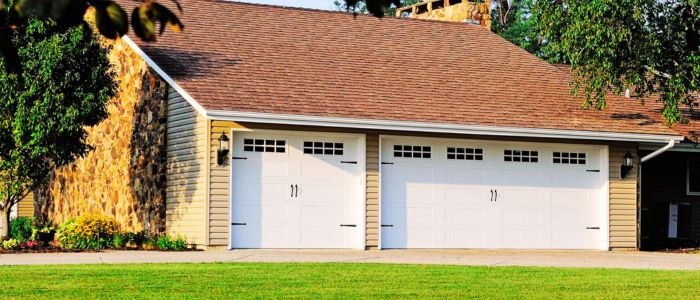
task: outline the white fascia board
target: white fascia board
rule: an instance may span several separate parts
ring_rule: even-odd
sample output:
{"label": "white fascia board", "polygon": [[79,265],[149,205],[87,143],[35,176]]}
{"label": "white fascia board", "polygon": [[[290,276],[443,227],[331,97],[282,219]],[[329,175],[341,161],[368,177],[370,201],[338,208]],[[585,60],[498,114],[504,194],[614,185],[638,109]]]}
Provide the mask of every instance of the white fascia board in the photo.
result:
{"label": "white fascia board", "polygon": [[682,141],[683,136],[607,132],[566,130],[506,127],[470,125],[458,125],[422,122],[400,121],[328,117],[263,113],[241,112],[214,110],[209,110],[208,115],[211,119],[241,122],[314,126],[338,127],[364,129],[387,130],[460,134],[513,137],[548,138],[571,139],[605,141],[620,141],[658,143],[667,143],[671,140]]}
{"label": "white fascia board", "polygon": [[125,35],[121,37],[145,62],[179,94],[191,105],[192,105],[195,110],[206,118],[207,118],[207,110],[202,107],[198,102],[181,87],[163,70],[131,39]]}

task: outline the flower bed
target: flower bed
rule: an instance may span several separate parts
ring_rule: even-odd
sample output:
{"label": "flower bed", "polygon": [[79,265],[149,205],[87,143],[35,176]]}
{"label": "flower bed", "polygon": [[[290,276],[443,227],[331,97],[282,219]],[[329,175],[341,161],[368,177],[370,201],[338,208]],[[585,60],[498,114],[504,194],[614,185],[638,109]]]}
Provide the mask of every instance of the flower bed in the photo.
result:
{"label": "flower bed", "polygon": [[195,245],[190,245],[183,236],[151,235],[145,232],[123,232],[114,218],[98,214],[88,214],[69,220],[62,224],[57,229],[51,224],[40,224],[32,218],[20,217],[10,221],[10,238],[0,241],[0,253],[37,253],[98,251],[107,249],[126,250],[182,251],[196,250]]}

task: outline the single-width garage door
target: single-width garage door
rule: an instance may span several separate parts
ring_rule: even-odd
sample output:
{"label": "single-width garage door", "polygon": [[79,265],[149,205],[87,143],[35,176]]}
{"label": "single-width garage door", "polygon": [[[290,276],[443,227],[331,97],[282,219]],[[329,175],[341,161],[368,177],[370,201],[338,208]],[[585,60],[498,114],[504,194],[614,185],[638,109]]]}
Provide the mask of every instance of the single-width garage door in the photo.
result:
{"label": "single-width garage door", "polygon": [[362,144],[359,135],[287,132],[233,132],[232,165],[231,248],[362,248],[364,230],[362,212],[363,202],[361,177],[364,171]]}
{"label": "single-width garage door", "polygon": [[534,249],[607,249],[607,197],[606,182],[607,170],[606,147],[602,146],[439,139],[395,137],[382,137],[381,154],[382,167],[381,248],[493,248]]}

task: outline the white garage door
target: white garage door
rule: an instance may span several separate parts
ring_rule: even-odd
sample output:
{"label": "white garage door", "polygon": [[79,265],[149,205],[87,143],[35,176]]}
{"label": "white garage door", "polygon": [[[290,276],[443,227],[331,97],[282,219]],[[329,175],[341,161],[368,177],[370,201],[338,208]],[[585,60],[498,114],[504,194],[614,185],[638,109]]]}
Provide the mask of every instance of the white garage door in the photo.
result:
{"label": "white garage door", "polygon": [[389,137],[382,137],[382,171],[381,242],[382,248],[494,248],[531,249],[607,249],[607,209],[606,184],[607,170],[606,147],[559,144],[551,144]]}
{"label": "white garage door", "polygon": [[362,211],[363,204],[361,176],[364,170],[364,151],[360,151],[360,147],[364,147],[359,136],[315,133],[275,132],[237,133],[233,133],[232,157],[231,248],[363,248],[364,221]]}

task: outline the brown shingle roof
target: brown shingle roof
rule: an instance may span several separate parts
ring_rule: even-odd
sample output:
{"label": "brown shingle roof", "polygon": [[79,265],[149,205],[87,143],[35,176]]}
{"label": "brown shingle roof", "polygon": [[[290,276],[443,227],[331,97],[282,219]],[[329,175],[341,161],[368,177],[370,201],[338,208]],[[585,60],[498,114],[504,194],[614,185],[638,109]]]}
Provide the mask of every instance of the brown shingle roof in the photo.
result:
{"label": "brown shingle roof", "polygon": [[[185,11],[182,17],[186,27],[182,33],[167,32],[155,43],[139,43],[142,49],[205,109],[365,119],[394,120],[455,124],[659,134],[675,134],[670,128],[646,116],[650,111],[639,105],[637,100],[613,96],[609,101],[609,108],[603,111],[581,109],[582,100],[572,98],[567,74],[485,29],[468,24],[393,18],[378,18],[351,14],[212,0],[180,0]],[[121,1],[124,6],[133,6],[133,1]]]}

